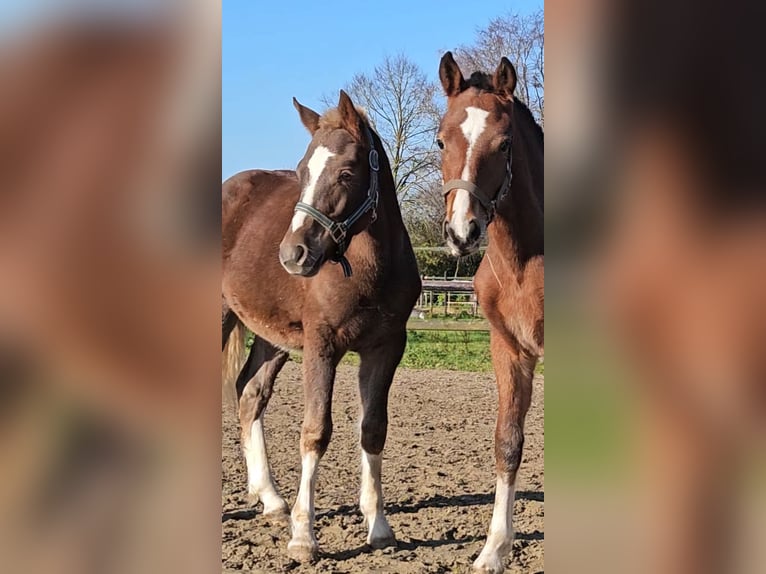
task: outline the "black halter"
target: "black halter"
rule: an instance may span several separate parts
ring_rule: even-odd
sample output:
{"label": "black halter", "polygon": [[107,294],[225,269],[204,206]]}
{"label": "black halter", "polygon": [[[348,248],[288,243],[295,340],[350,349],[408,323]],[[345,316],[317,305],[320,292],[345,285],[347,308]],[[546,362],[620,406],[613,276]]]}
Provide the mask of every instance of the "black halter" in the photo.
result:
{"label": "black halter", "polygon": [[484,193],[477,185],[472,182],[460,179],[453,179],[443,184],[443,195],[445,196],[451,191],[455,189],[462,189],[466,191],[479,202],[487,213],[488,217],[487,225],[491,222],[495,214],[497,204],[504,199],[510,189],[512,178],[512,141],[509,146],[506,165],[506,173],[502,184],[495,194],[491,197]]}
{"label": "black halter", "polygon": [[366,126],[366,132],[371,150],[369,154],[370,180],[367,198],[348,218],[341,222],[335,221],[310,205],[300,201],[295,205],[295,211],[305,213],[311,217],[321,226],[330,233],[333,240],[337,245],[336,255],[330,260],[342,266],[345,277],[350,277],[352,273],[351,266],[344,254],[348,247],[348,233],[352,226],[369,211],[372,210],[372,218],[370,223],[374,222],[377,217],[377,208],[379,196],[378,184],[379,158],[370,128]]}

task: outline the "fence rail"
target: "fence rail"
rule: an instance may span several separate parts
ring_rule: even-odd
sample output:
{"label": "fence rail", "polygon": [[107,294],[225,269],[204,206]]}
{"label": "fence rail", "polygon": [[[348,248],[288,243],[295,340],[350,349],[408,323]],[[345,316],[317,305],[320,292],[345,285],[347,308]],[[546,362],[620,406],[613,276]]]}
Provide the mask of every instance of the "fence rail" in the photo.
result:
{"label": "fence rail", "polygon": [[[486,331],[490,328],[481,314],[474,290],[472,278],[458,278],[446,280],[442,278],[430,277],[424,277],[422,281],[422,292],[414,311],[413,316],[408,324],[408,329],[415,330],[472,331]],[[466,320],[457,320],[461,316]]]}
{"label": "fence rail", "polygon": [[446,320],[440,319],[428,320],[412,317],[407,324],[407,329],[414,331],[458,331],[489,332],[489,323],[485,319],[477,320]]}

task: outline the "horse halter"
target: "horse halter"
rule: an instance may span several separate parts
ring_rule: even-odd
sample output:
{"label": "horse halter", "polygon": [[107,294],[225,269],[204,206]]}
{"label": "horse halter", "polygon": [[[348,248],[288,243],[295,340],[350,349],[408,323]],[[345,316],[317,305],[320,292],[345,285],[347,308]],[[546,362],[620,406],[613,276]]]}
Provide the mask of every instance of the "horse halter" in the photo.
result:
{"label": "horse halter", "polygon": [[370,128],[366,127],[367,138],[371,149],[369,154],[370,180],[367,197],[363,203],[347,218],[343,221],[339,222],[332,219],[310,205],[299,200],[295,207],[295,211],[304,212],[312,218],[322,227],[327,230],[337,246],[336,254],[330,261],[341,265],[345,277],[350,277],[352,273],[351,266],[344,254],[348,247],[348,232],[354,224],[369,211],[372,211],[371,223],[377,219],[377,208],[379,197],[378,179],[379,165],[379,158]]}
{"label": "horse halter", "polygon": [[472,182],[460,179],[455,179],[447,181],[443,186],[443,195],[446,196],[451,191],[455,189],[462,189],[466,191],[479,202],[487,213],[488,217],[487,225],[493,220],[495,213],[497,204],[504,199],[510,189],[512,178],[512,140],[508,149],[505,177],[500,187],[493,197],[487,196],[477,185]]}

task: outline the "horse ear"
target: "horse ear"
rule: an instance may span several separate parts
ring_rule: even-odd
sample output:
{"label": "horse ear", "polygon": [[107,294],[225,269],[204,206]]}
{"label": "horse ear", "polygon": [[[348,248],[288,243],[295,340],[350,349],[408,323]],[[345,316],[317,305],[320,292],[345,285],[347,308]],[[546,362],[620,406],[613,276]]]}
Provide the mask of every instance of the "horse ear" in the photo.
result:
{"label": "horse ear", "polygon": [[342,121],[343,127],[358,141],[363,141],[364,126],[360,115],[349,96],[344,90],[340,90],[338,108]]}
{"label": "horse ear", "polygon": [[311,109],[300,104],[294,96],[293,100],[293,104],[299,114],[301,121],[312,136],[318,129],[320,115]]}
{"label": "horse ear", "polygon": [[457,95],[466,89],[467,85],[462,73],[451,52],[447,51],[443,56],[440,62],[439,75],[442,86],[447,97],[452,97]]}
{"label": "horse ear", "polygon": [[513,95],[517,81],[517,75],[514,67],[506,57],[502,57],[500,63],[497,68],[494,75],[493,81],[496,91],[504,95],[510,99]]}

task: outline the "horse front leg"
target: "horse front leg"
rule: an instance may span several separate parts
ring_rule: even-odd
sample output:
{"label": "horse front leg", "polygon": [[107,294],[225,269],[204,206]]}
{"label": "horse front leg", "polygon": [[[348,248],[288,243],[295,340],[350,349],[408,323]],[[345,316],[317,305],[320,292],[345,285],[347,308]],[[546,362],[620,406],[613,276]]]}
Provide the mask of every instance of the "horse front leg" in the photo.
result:
{"label": "horse front leg", "polygon": [[496,490],[492,518],[486,542],[473,567],[477,572],[496,574],[504,572],[506,559],[511,550],[513,539],[513,510],[516,477],[521,462],[524,439],[524,421],[531,401],[532,385],[536,357],[528,354],[520,354],[510,347],[500,333],[493,329],[491,333],[491,348],[499,401],[495,434]]}
{"label": "horse front leg", "polygon": [[382,473],[382,452],[386,441],[388,420],[387,411],[389,390],[397,367],[402,357],[406,342],[406,332],[402,332],[390,337],[384,343],[360,352],[359,384],[362,407],[361,435],[362,463],[360,506],[368,528],[367,543],[374,548],[382,548],[396,544],[396,538],[383,512]]}
{"label": "horse front leg", "polygon": [[304,348],[303,367],[303,380],[305,408],[300,444],[301,458],[301,476],[299,489],[296,501],[291,513],[291,522],[292,536],[288,546],[288,555],[299,562],[311,562],[317,558],[319,549],[314,532],[316,479],[319,463],[329,444],[332,432],[332,417],[331,413],[332,395],[336,366],[338,358],[326,343],[318,341]]}

